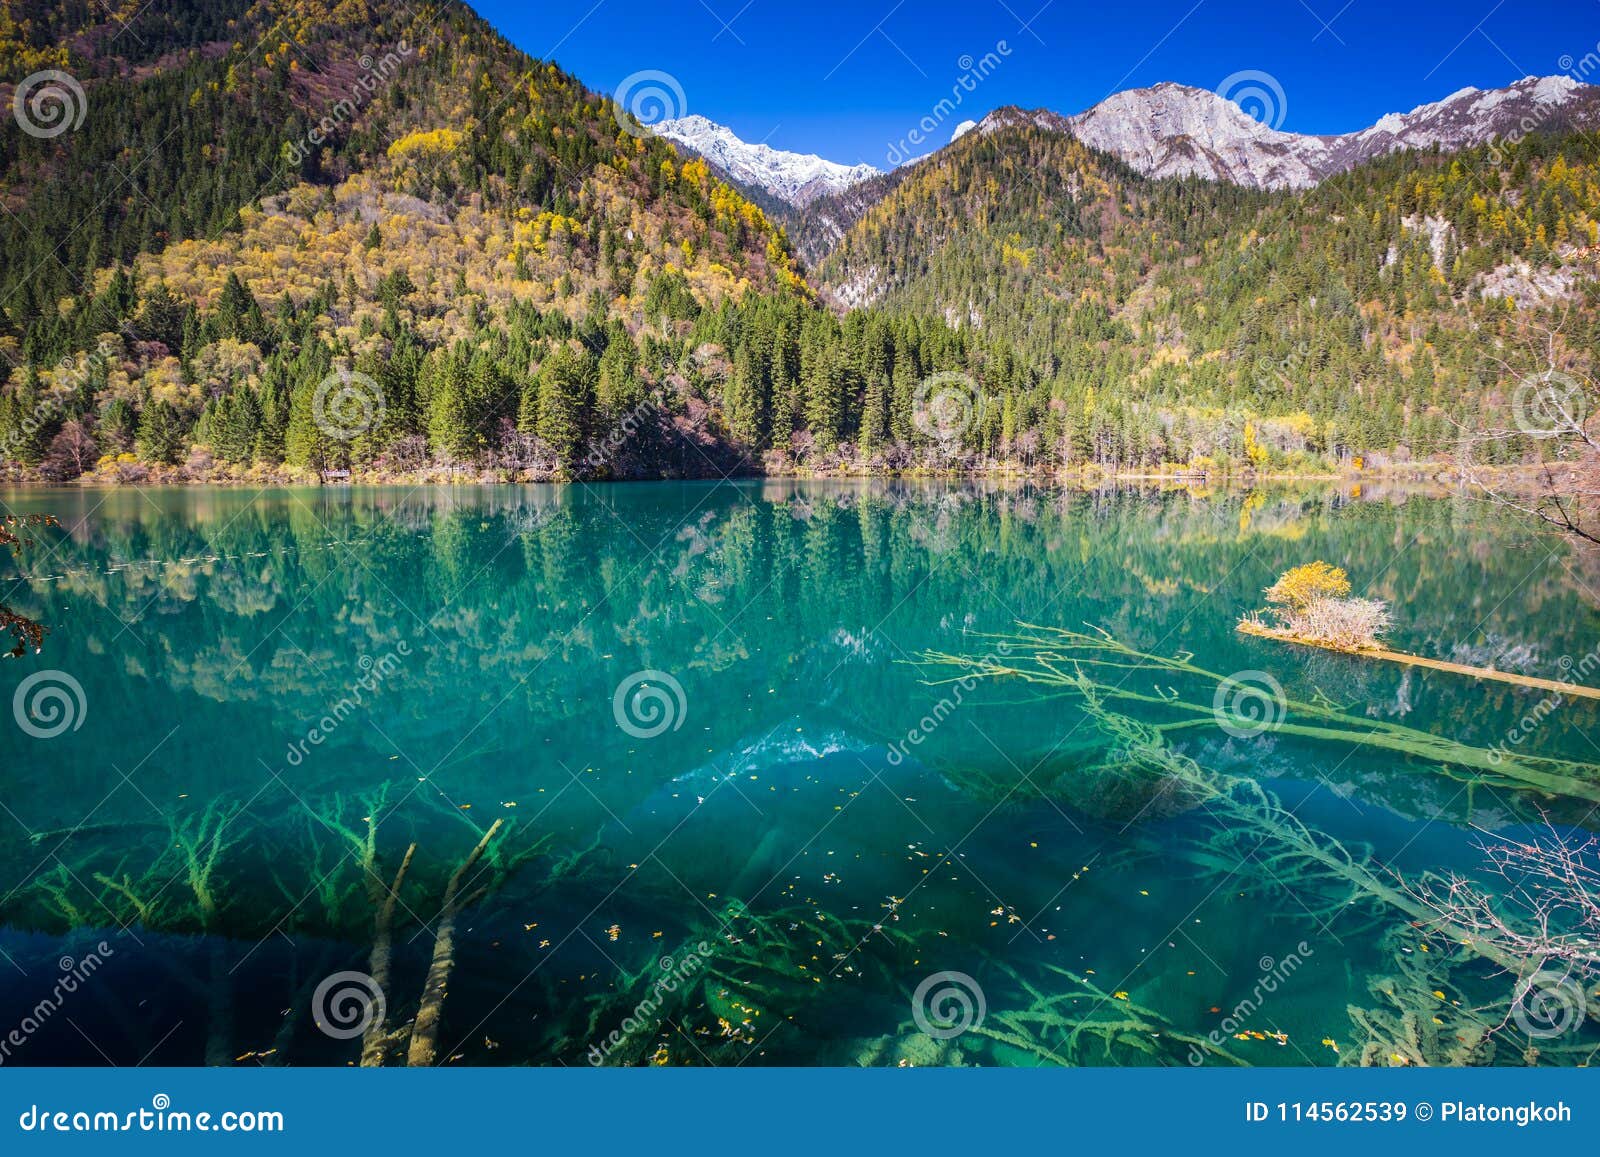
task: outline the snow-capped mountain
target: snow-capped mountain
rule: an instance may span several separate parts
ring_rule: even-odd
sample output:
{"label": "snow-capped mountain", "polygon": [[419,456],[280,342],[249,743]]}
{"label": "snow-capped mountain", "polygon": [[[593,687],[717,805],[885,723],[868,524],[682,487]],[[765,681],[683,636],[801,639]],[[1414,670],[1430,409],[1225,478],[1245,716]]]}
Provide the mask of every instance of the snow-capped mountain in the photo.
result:
{"label": "snow-capped mountain", "polygon": [[1168,82],[1118,93],[1077,116],[1065,118],[1067,128],[1087,144],[1120,157],[1136,169],[1151,176],[1197,176],[1259,187],[1306,187],[1327,174],[1327,144],[1323,139],[1278,131],[1254,119],[1237,104],[1213,92]]}
{"label": "snow-capped mountain", "polygon": [[1600,88],[1561,75],[1542,77],[1529,76],[1506,88],[1489,90],[1467,87],[1437,102],[1423,105],[1405,114],[1390,114],[1363,131],[1329,139],[1338,168],[1346,168],[1376,156],[1400,149],[1438,147],[1448,151],[1486,143],[1494,139],[1573,127],[1590,127],[1600,122]]}
{"label": "snow-capped mountain", "polygon": [[[1115,154],[1143,173],[1156,176],[1194,175],[1262,188],[1301,188],[1390,151],[1437,146],[1449,150],[1480,145],[1497,138],[1573,126],[1600,124],[1600,87],[1581,84],[1565,76],[1529,77],[1497,91],[1466,88],[1406,113],[1387,114],[1371,127],[1343,135],[1317,136],[1282,132],[1256,119],[1233,101],[1213,92],[1169,82],[1119,93],[1074,117],[1007,112],[1007,117],[1030,116],[1062,124],[1087,144]],[[1281,118],[1281,106],[1273,108],[1270,92],[1262,111],[1267,121]]]}
{"label": "snow-capped mountain", "polygon": [[729,129],[697,114],[653,124],[653,131],[696,152],[738,182],[759,188],[795,207],[803,207],[819,197],[841,191],[879,174],[877,169],[867,164],[845,165],[810,154],[793,153],[743,141]]}
{"label": "snow-capped mountain", "polygon": [[[1196,176],[1260,188],[1304,188],[1382,154],[1412,148],[1460,149],[1511,136],[1570,127],[1600,127],[1600,87],[1580,83],[1565,76],[1529,77],[1498,90],[1467,88],[1404,113],[1390,113],[1368,128],[1341,135],[1309,135],[1281,131],[1272,125],[1283,117],[1283,93],[1272,83],[1251,87],[1253,114],[1220,93],[1171,82],[1117,93],[1078,115],[1065,116],[1046,110],[997,109],[976,124],[965,120],[952,132],[951,145],[971,131],[986,133],[1021,122],[1072,134],[1091,146],[1119,156],[1140,172],[1154,176]],[[654,124],[655,132],[698,153],[738,183],[762,190],[797,209],[881,175],[871,164],[847,165],[744,141],[731,130],[698,114]]]}

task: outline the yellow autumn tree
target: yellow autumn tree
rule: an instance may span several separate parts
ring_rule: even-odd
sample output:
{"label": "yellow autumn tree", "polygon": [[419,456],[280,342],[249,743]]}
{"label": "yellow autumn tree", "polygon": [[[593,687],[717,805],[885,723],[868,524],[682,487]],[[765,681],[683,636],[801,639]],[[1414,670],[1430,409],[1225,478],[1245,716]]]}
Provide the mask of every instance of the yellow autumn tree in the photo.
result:
{"label": "yellow autumn tree", "polygon": [[1352,588],[1345,571],[1320,560],[1292,568],[1264,591],[1268,603],[1302,611],[1315,600],[1325,598],[1344,598],[1349,596]]}

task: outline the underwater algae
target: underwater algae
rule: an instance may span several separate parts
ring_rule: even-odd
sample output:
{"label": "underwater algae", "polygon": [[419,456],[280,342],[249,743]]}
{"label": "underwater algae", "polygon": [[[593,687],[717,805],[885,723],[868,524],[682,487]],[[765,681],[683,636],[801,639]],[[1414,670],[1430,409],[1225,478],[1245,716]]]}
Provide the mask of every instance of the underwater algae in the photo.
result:
{"label": "underwater algae", "polygon": [[[1104,680],[1105,671],[1159,672],[1225,688],[1229,680],[1194,664],[1190,655],[1156,656],[1123,644],[1104,631],[1084,632],[1020,624],[1017,633],[989,637],[990,648],[980,657],[924,652],[921,661],[962,674],[928,681],[936,686],[955,678],[1021,682],[1073,698],[1108,745],[1101,760],[1067,770],[1062,777],[1123,778],[1144,801],[1130,823],[1169,804],[1206,811],[1221,823],[1207,841],[1193,841],[1179,853],[1202,869],[1231,877],[1241,864],[1220,853],[1230,845],[1254,841],[1247,853],[1274,888],[1289,892],[1314,920],[1362,908],[1391,917],[1382,944],[1394,970],[1366,979],[1380,1007],[1347,1009],[1361,1047],[1339,1056],[1344,1064],[1455,1065],[1492,1063],[1513,1019],[1524,1025],[1524,1002],[1562,1000],[1563,1031],[1600,1021],[1600,1008],[1585,1001],[1584,989],[1600,981],[1600,909],[1590,892],[1598,877],[1580,858],[1596,846],[1522,845],[1521,863],[1543,870],[1544,880],[1521,881],[1509,904],[1459,876],[1425,872],[1415,880],[1377,864],[1370,850],[1350,847],[1304,823],[1253,778],[1212,771],[1171,746],[1171,733],[1206,724],[1225,726],[1231,718],[1217,700],[1211,708],[1182,700],[1174,688],[1150,696]],[[1329,703],[1285,700],[1271,727],[1312,739],[1378,746],[1466,769],[1508,767],[1508,784],[1542,796],[1554,790],[1590,799],[1600,766],[1539,759],[1491,760],[1489,752],[1393,723],[1349,716]],[[1051,1055],[1050,1032],[1072,1057],[1086,1022],[1044,1013],[1061,999],[1029,987],[1030,1016],[1005,1018],[1019,1047]],[[1443,992],[1449,970],[1471,956],[1492,964],[1513,990],[1474,1007],[1447,1000]],[[1520,1063],[1587,1063],[1600,1052],[1600,1043],[1529,1039],[1517,1050]],[[1180,713],[1211,716],[1154,724],[1109,709],[1116,700],[1160,705]],[[1418,953],[1394,935],[1393,917],[1439,936],[1444,951]],[[1149,1051],[1154,1013],[1121,1028],[1134,1035],[1116,1038]],[[995,784],[950,763],[944,773],[980,792],[995,792]],[[1501,868],[1519,844],[1488,847]],[[1202,1037],[1198,1047],[1223,1060],[1236,1059]],[[1552,909],[1577,916],[1552,929]],[[1318,722],[1297,726],[1283,722],[1297,712]],[[1560,974],[1544,971],[1558,957],[1565,964]]]}

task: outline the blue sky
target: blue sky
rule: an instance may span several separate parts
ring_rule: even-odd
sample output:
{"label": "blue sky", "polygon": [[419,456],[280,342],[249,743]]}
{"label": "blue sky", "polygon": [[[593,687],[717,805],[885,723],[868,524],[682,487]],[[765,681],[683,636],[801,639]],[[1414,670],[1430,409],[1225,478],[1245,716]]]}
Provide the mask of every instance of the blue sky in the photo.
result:
{"label": "blue sky", "polygon": [[[957,121],[1008,103],[1075,113],[1117,90],[1173,80],[1212,90],[1240,72],[1267,73],[1277,87],[1243,78],[1232,87],[1266,91],[1286,131],[1344,132],[1468,86],[1498,87],[1521,77],[1574,70],[1600,43],[1600,0],[1100,0],[969,0],[960,4],[925,0],[748,0],[480,0],[474,7],[520,47],[538,57],[556,60],[594,89],[612,93],[629,76],[646,69],[666,72],[682,87],[684,110],[728,125],[747,140],[885,168],[894,151],[923,152],[907,136],[974,69],[988,72],[932,135],[942,144]],[[1576,76],[1600,84],[1600,69]]]}

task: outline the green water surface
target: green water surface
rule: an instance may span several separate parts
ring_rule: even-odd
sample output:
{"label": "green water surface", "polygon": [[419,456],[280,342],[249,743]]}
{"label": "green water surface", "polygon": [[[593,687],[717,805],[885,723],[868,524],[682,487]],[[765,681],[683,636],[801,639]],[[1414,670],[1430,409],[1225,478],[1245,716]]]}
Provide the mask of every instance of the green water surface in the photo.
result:
{"label": "green water surface", "polygon": [[[1505,997],[1508,979],[1385,906],[1305,880],[1239,817],[1096,772],[1118,743],[1074,698],[999,681],[955,686],[924,654],[985,655],[1018,623],[1099,627],[1148,653],[1189,655],[1210,671],[1267,673],[1287,695],[1487,748],[1517,732],[1519,750],[1596,762],[1594,703],[1569,703],[1522,729],[1542,692],[1245,639],[1232,626],[1286,567],[1319,558],[1347,567],[1357,591],[1393,604],[1397,648],[1559,679],[1600,641],[1594,577],[1578,554],[1477,503],[1438,498],[1310,492],[1209,495],[747,481],[619,486],[266,491],[11,492],[6,508],[61,519],[3,571],[7,602],[50,626],[43,653],[0,665],[0,741],[0,1032],[27,1019],[70,962],[101,955],[98,971],[3,1059],[30,1064],[353,1063],[362,1042],[320,1031],[317,985],[338,972],[371,973],[376,907],[414,843],[395,903],[385,1014],[397,1031],[415,1017],[442,924],[453,946],[436,1062],[466,1064],[1228,1063],[1204,1038],[1247,1064],[1331,1065],[1359,1057],[1381,1025],[1445,1059],[1467,1009]],[[1567,832],[1590,828],[1591,800],[1532,795],[1384,749],[1199,725],[1169,732],[1171,749],[1209,770],[1259,781],[1300,821],[1399,879],[1482,867],[1482,842],[1546,813]],[[1511,1030],[1482,1061],[1525,1064],[1525,1039]],[[1170,694],[1148,671],[1132,673],[1139,691]],[[462,864],[453,922],[443,898]],[[1123,703],[1116,709],[1153,722],[1161,712]],[[469,853],[500,819],[485,856]]]}

